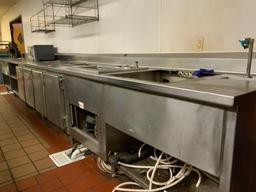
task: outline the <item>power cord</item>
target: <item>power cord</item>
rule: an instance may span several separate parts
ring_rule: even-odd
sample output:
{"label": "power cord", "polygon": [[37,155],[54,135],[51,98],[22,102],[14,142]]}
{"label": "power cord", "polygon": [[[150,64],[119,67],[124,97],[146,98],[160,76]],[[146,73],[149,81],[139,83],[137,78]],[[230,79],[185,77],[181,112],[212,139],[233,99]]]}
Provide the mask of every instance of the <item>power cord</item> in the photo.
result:
{"label": "power cord", "polygon": [[[122,162],[118,162],[119,165],[124,166],[129,168],[142,169],[147,169],[147,178],[149,182],[149,189],[140,189],[126,188],[126,186],[141,187],[138,183],[134,182],[125,182],[120,184],[114,188],[112,192],[121,191],[125,191],[130,192],[128,191],[139,192],[156,192],[165,190],[174,186],[181,182],[181,181],[189,175],[192,171],[197,173],[198,175],[198,180],[196,184],[197,189],[200,186],[202,177],[200,172],[196,169],[191,166],[192,165],[187,165],[185,162],[183,166],[179,165],[175,165],[179,161],[162,152],[159,157],[157,157],[156,150],[154,150],[154,156],[149,157],[156,162],[154,166],[136,165],[127,164]],[[159,182],[154,180],[155,174],[158,169],[162,169],[167,170],[169,171],[170,177],[167,181],[163,182]],[[144,144],[139,148],[138,155],[140,157],[141,152],[145,144]],[[179,170],[175,176],[174,174],[175,170],[177,170],[178,168]],[[159,187],[153,189],[152,186],[155,185]],[[162,157],[165,156],[165,158]]]}

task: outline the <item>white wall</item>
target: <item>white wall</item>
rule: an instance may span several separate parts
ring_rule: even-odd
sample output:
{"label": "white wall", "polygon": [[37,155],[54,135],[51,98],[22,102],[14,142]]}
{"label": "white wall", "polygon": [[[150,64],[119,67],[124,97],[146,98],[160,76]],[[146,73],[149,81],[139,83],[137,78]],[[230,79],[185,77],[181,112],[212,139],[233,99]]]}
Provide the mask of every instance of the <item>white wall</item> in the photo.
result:
{"label": "white wall", "polygon": [[2,33],[1,26],[2,28],[1,23],[1,16],[0,18],[0,41],[2,41]]}
{"label": "white wall", "polygon": [[71,28],[57,28],[55,33],[46,34],[30,33],[30,27],[29,20],[31,16],[42,8],[41,0],[21,0],[2,17],[1,21],[2,35],[4,40],[10,40],[9,25],[9,21],[22,14],[26,46],[37,44],[53,44],[59,48],[59,52],[74,53],[83,53],[108,52],[112,53],[129,52],[138,52],[142,53],[149,52],[185,52],[196,51],[197,38],[205,38],[205,51],[242,51],[238,43],[238,39],[247,36],[253,36],[256,31],[256,25],[253,25],[253,20],[256,16],[254,9],[256,2],[255,0],[194,0],[190,1],[186,0],[99,0],[100,6],[100,21]]}

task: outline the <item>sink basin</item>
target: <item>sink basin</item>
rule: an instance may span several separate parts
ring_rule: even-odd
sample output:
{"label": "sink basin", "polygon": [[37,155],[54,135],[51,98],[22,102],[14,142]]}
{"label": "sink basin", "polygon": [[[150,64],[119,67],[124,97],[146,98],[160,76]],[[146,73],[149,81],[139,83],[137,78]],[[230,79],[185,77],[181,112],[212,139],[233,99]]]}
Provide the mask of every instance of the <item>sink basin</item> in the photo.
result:
{"label": "sink basin", "polygon": [[147,81],[161,83],[165,84],[177,82],[182,81],[184,81],[188,79],[194,79],[197,77],[192,76],[192,74],[188,72],[177,71],[163,70],[143,70],[145,71],[126,72],[122,73],[112,74],[112,76],[115,76],[120,77],[133,79]]}
{"label": "sink basin", "polygon": [[66,69],[77,71],[89,72],[90,73],[103,74],[123,72],[136,71],[144,70],[148,68],[129,68],[121,66],[107,65],[99,65],[89,64],[83,63],[85,64],[75,65],[64,65],[63,67]]}

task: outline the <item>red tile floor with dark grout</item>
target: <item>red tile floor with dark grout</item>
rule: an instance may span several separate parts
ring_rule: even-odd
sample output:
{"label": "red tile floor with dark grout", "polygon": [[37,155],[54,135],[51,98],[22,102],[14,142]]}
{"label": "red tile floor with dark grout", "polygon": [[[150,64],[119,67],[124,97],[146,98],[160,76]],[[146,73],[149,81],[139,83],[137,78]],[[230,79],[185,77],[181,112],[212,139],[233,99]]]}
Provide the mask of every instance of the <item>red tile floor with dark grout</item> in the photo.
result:
{"label": "red tile floor with dark grout", "polygon": [[118,184],[118,180],[110,177],[99,172],[91,163],[95,163],[91,156],[86,158],[86,159],[63,167],[54,169],[46,172],[39,175],[24,179],[16,182],[16,187],[13,183],[0,188],[0,192],[10,192],[15,191],[15,192],[19,191],[24,192],[55,192],[59,191],[80,192],[111,192],[114,187]]}
{"label": "red tile floor with dark grout", "polygon": [[[15,183],[10,184],[0,187],[0,192],[69,192],[111,192],[112,190],[119,182],[118,180],[102,173],[97,167],[96,163],[93,157],[89,156],[83,160],[60,168],[56,168],[45,172],[35,176],[20,180]],[[5,99],[14,109],[32,128],[36,130],[39,135],[50,145],[49,151],[52,153],[60,151],[66,149],[70,146],[69,138],[64,134],[57,130],[57,128],[51,124],[47,122],[42,120],[40,115],[33,110],[27,107],[20,99],[11,94],[3,96]],[[1,91],[5,90],[0,86]]]}
{"label": "red tile floor with dark grout", "polygon": [[40,135],[50,146],[51,147],[47,150],[52,153],[67,149],[67,147],[70,147],[70,141],[68,137],[63,133],[59,131],[57,127],[50,123],[41,119],[41,115],[36,112],[32,109],[26,106],[23,101],[22,101],[16,97],[12,94],[8,95],[4,95],[4,97],[12,107],[16,110],[19,115],[29,123],[31,127],[37,131]]}
{"label": "red tile floor with dark grout", "polygon": [[0,85],[0,94],[2,92],[6,92],[8,90],[2,85]]}

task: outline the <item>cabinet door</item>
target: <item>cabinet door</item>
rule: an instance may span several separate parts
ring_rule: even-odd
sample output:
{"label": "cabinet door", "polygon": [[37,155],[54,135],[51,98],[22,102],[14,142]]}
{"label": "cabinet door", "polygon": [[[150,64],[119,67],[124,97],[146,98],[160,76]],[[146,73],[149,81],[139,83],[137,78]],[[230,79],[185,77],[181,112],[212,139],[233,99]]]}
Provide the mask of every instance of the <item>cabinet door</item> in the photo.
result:
{"label": "cabinet door", "polygon": [[18,93],[20,98],[24,101],[26,101],[25,97],[24,82],[23,75],[23,71],[22,67],[17,66],[16,69],[17,77]]}
{"label": "cabinet door", "polygon": [[48,120],[50,121],[59,127],[63,129],[65,128],[65,111],[64,92],[62,88],[61,90],[60,83],[60,77],[57,75],[48,73],[44,73],[43,75],[44,79],[44,83],[45,87],[44,88],[45,92],[46,110]]}
{"label": "cabinet door", "polygon": [[25,93],[26,101],[28,105],[34,108],[35,104],[34,97],[34,93],[32,77],[32,70],[27,68],[24,68],[23,71],[24,77]]}
{"label": "cabinet door", "polygon": [[33,70],[32,72],[33,80],[34,89],[35,105],[35,109],[44,116],[46,116],[45,101],[44,93],[43,82],[43,73],[40,71]]}

